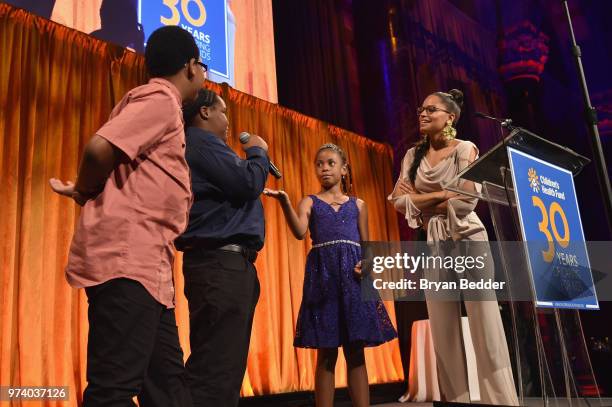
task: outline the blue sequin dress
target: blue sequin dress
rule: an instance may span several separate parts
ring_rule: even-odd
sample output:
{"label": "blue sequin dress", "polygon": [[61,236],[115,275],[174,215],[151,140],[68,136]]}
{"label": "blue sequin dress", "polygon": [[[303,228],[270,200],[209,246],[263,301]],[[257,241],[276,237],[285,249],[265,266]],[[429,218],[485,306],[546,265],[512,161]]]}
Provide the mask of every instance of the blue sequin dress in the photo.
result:
{"label": "blue sequin dress", "polygon": [[353,196],[336,211],[332,206],[311,194],[313,202],[309,225],[313,246],[339,240],[344,241],[312,248],[307,258],[302,301],[297,322],[294,346],[305,348],[335,348],[352,343],[359,343],[364,346],[376,346],[394,339],[397,335],[381,300],[371,301],[363,301],[361,294],[360,279],[354,274],[354,267],[361,259],[360,236],[358,227],[359,209]]}

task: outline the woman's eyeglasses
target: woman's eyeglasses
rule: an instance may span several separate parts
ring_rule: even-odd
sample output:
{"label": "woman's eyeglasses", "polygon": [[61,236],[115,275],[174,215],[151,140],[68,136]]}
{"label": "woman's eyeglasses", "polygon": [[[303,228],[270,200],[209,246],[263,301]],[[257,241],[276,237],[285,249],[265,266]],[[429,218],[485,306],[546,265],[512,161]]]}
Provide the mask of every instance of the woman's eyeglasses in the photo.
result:
{"label": "woman's eyeglasses", "polygon": [[440,111],[445,112],[450,114],[450,112],[432,105],[428,106],[424,106],[426,107],[421,106],[416,109],[417,115],[421,115],[424,111],[428,114],[432,114],[438,111]]}

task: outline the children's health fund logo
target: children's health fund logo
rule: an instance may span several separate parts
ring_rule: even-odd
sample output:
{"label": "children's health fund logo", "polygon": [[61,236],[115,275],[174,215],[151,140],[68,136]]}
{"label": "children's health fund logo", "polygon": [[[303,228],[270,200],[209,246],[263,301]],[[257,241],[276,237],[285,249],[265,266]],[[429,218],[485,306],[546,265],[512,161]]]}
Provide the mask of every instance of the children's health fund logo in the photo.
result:
{"label": "children's health fund logo", "polygon": [[539,192],[540,184],[538,180],[537,174],[534,168],[530,168],[528,172],[528,176],[530,187],[532,188],[533,192]]}
{"label": "children's health fund logo", "polygon": [[533,286],[540,307],[588,308],[599,308],[595,292],[577,200],[572,172],[515,149],[509,147],[508,152],[510,160],[523,238],[527,245],[527,251]]}
{"label": "children's health fund logo", "polygon": [[144,29],[146,41],[153,31],[163,26],[174,25],[181,27],[192,34],[200,51],[200,59],[208,65],[210,70],[223,77],[229,78],[228,63],[227,0],[139,0],[139,19]]}

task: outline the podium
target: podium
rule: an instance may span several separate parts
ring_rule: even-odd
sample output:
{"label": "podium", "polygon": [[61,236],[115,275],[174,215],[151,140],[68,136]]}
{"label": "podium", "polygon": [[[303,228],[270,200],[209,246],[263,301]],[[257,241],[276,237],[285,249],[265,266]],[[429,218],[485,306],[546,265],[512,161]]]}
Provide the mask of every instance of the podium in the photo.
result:
{"label": "podium", "polygon": [[[444,185],[445,189],[482,200],[488,203],[499,250],[496,271],[506,282],[506,294],[500,302],[520,405],[525,405],[525,397],[540,397],[543,405],[591,407],[602,405],[581,325],[578,309],[599,309],[588,266],[588,258],[572,179],[591,161],[566,147],[556,144],[520,127],[512,127],[506,137]],[[565,272],[570,268],[566,252],[576,251],[572,258],[587,266],[575,268],[575,274]],[[578,288],[573,297],[563,289]],[[560,287],[555,290],[549,288],[554,282]]]}

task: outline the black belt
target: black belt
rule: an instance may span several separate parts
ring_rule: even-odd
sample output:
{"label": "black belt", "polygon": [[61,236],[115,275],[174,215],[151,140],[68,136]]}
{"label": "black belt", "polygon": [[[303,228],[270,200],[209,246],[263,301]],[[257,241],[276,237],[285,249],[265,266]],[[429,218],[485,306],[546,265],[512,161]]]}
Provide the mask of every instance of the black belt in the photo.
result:
{"label": "black belt", "polygon": [[252,263],[255,262],[258,254],[257,250],[251,249],[241,245],[237,244],[228,244],[223,246],[211,248],[207,247],[185,247],[183,251],[212,251],[216,250],[228,252],[238,253],[242,255],[245,259]]}
{"label": "black belt", "polygon": [[249,261],[249,262],[254,263],[258,255],[258,253],[256,250],[245,247],[241,245],[235,244],[229,244],[224,246],[217,248],[217,250],[239,253],[243,255],[243,257]]}

